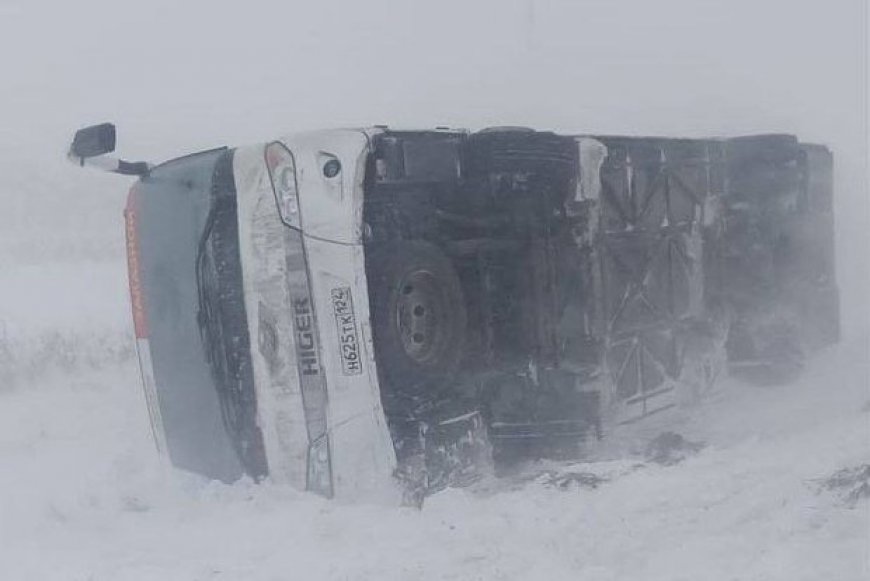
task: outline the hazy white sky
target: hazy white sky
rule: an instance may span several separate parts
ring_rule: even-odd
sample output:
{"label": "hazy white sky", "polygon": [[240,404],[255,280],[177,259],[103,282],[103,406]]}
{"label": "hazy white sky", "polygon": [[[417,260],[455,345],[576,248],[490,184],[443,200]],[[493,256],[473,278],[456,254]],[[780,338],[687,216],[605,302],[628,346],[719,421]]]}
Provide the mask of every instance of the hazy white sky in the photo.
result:
{"label": "hazy white sky", "polygon": [[[109,119],[119,124],[121,152],[157,160],[211,145],[257,141],[297,129],[379,123],[408,126],[515,124],[593,133],[712,135],[783,131],[832,145],[837,155],[839,245],[845,302],[859,306],[870,291],[866,254],[870,216],[866,186],[867,152],[867,0],[580,0],[276,1],[250,0],[199,2],[96,0],[0,0],[0,154],[19,163],[0,177],[0,194],[16,212],[34,213],[61,190],[90,209],[101,203],[78,192],[84,187],[107,192],[124,184],[107,177],[87,177],[59,164],[70,133],[79,126]],[[50,167],[54,185],[44,190],[27,187]],[[104,203],[116,211],[122,196]],[[76,205],[64,207],[74,221]],[[24,186],[28,197],[12,199]]]}
{"label": "hazy white sky", "polygon": [[279,2],[241,1],[202,2],[87,0],[77,2],[1,0],[0,55],[5,86],[3,108],[17,119],[71,126],[110,118],[118,121],[133,147],[141,139],[184,147],[205,139],[258,138],[295,127],[379,122],[476,125],[510,122],[604,131],[711,134],[794,129],[819,140],[863,130],[859,118],[866,87],[866,57],[862,52],[865,0],[491,0]]}

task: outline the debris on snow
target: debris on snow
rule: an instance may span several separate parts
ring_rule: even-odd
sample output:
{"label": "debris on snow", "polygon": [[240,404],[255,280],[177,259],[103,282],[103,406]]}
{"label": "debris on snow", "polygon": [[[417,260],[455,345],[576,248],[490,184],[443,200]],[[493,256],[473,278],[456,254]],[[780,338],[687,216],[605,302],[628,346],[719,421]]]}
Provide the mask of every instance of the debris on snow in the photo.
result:
{"label": "debris on snow", "polygon": [[608,482],[608,478],[589,472],[569,472],[558,474],[552,473],[545,476],[543,484],[564,490],[580,488],[591,489],[596,489],[602,484]]}
{"label": "debris on snow", "polygon": [[856,466],[841,469],[822,481],[820,489],[835,493],[847,507],[853,508],[863,499],[870,498],[870,464],[863,464]]}
{"label": "debris on snow", "polygon": [[702,449],[706,444],[687,440],[681,435],[677,433],[668,431],[662,433],[650,441],[646,449],[645,456],[647,461],[666,466],[674,465],[693,455]]}

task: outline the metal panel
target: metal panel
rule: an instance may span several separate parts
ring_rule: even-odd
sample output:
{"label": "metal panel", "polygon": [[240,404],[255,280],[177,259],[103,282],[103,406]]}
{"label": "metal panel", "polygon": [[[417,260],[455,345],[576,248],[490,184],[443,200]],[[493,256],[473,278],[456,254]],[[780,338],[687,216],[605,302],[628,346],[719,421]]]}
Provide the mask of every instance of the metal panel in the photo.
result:
{"label": "metal panel", "polygon": [[609,152],[601,171],[600,260],[605,322],[605,361],[613,386],[613,395],[623,420],[629,420],[662,410],[674,405],[675,385],[682,371],[685,346],[685,328],[689,320],[701,314],[703,301],[702,230],[705,203],[713,181],[711,150],[716,145],[709,142],[602,138]]}

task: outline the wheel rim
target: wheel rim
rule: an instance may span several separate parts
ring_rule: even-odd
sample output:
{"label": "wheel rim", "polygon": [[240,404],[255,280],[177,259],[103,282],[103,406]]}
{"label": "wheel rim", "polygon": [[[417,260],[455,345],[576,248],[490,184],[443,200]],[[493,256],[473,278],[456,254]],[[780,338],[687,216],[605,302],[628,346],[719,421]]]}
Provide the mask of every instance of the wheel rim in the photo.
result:
{"label": "wheel rim", "polygon": [[401,282],[398,288],[398,298],[396,306],[396,319],[398,334],[405,352],[411,359],[420,364],[427,364],[435,358],[449,337],[450,330],[448,308],[443,289],[431,272],[421,270],[410,273]]}

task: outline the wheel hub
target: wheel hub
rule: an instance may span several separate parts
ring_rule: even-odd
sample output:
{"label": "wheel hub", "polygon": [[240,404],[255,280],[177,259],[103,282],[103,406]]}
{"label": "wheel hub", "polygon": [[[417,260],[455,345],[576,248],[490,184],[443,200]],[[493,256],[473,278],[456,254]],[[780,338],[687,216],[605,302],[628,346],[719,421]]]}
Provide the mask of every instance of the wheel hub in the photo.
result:
{"label": "wheel hub", "polygon": [[404,278],[399,288],[396,318],[400,338],[406,354],[416,362],[424,364],[432,360],[444,342],[447,331],[447,308],[442,287],[431,272],[424,271],[415,271]]}

